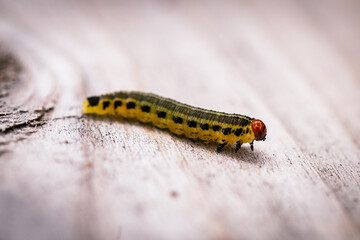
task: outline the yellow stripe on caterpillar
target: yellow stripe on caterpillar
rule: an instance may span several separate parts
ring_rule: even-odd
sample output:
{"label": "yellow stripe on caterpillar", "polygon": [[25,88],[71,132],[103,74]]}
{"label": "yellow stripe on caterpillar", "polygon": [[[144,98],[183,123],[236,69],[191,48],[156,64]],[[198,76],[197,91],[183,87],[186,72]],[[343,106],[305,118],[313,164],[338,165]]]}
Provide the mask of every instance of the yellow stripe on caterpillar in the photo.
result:
{"label": "yellow stripe on caterpillar", "polygon": [[227,145],[236,144],[236,153],[243,143],[249,143],[253,151],[253,144],[254,140],[265,140],[267,132],[265,124],[260,120],[237,114],[229,114],[190,106],[168,98],[161,97],[155,94],[132,91],[121,91],[114,93],[90,97],[85,100],[83,104],[83,112],[86,114],[95,114],[99,115],[108,114],[129,119],[136,119],[144,123],[151,123],[160,128],[167,128],[171,132],[178,135],[184,134],[187,138],[198,139],[208,142],[212,141],[219,144],[217,150],[219,152]]}

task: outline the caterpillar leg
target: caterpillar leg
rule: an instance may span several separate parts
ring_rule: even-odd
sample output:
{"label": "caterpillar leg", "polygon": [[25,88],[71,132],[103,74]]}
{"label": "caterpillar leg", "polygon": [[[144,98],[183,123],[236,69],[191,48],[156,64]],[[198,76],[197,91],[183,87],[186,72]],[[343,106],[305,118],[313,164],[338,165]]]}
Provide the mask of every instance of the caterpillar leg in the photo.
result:
{"label": "caterpillar leg", "polygon": [[250,146],[251,150],[254,151],[253,141],[252,143],[251,141]]}
{"label": "caterpillar leg", "polygon": [[217,152],[221,152],[221,151],[227,144],[227,142],[223,142],[225,143],[219,143],[217,150]]}
{"label": "caterpillar leg", "polygon": [[240,150],[242,143],[241,141],[237,141],[236,143],[236,147],[235,152],[238,152]]}

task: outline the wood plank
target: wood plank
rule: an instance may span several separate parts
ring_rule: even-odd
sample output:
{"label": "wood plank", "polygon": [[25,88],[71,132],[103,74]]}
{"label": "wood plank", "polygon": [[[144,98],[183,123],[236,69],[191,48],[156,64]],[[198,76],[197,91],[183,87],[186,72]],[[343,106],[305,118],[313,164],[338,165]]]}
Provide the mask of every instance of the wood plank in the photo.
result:
{"label": "wood plank", "polygon": [[[37,1],[0,1],[0,58],[1,94],[9,83],[0,99],[0,239],[280,239],[360,239],[360,158],[358,134],[360,130],[358,63],[359,46],[351,42],[360,35],[357,25],[359,6],[351,1],[338,2],[280,1],[268,3],[257,1],[188,2],[184,1],[123,2],[103,1]],[[178,137],[150,126],[109,117],[82,116],[81,101],[88,96],[117,90],[137,90],[155,93],[193,105],[216,110],[239,113],[261,118],[268,126],[268,136],[266,142],[256,142],[254,153],[246,146],[237,154],[232,147],[216,154],[216,147]],[[344,39],[338,37],[339,32],[345,35]]]}

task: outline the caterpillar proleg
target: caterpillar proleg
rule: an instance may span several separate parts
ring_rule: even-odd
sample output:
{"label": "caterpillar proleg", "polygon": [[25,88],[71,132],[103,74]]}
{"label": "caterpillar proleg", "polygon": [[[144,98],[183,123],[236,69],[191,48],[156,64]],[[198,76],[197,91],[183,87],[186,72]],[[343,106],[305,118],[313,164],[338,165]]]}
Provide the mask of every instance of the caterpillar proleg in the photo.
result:
{"label": "caterpillar proleg", "polygon": [[88,97],[83,104],[83,112],[86,114],[95,114],[99,115],[108,114],[129,119],[136,119],[144,123],[150,123],[160,128],[167,129],[171,132],[178,135],[184,135],[188,138],[193,139],[199,139],[208,142],[212,141],[218,143],[217,151],[219,152],[227,145],[237,144],[235,149],[236,153],[244,143],[250,143],[251,150],[253,150],[253,141],[265,140],[267,132],[266,126],[261,120],[252,118],[238,114],[229,114],[190,106],[168,98],[161,97],[155,94],[132,91],[121,91],[113,93],[97,96]]}

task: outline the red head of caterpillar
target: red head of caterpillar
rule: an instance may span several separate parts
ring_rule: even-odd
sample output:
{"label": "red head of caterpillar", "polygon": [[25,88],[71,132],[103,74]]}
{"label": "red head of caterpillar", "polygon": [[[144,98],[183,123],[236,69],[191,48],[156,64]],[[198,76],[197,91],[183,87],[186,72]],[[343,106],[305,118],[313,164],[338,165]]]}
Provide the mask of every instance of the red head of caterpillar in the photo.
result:
{"label": "red head of caterpillar", "polygon": [[256,140],[265,140],[266,138],[267,130],[265,125],[261,120],[255,119],[251,122],[251,126],[253,133],[254,131],[255,139]]}

